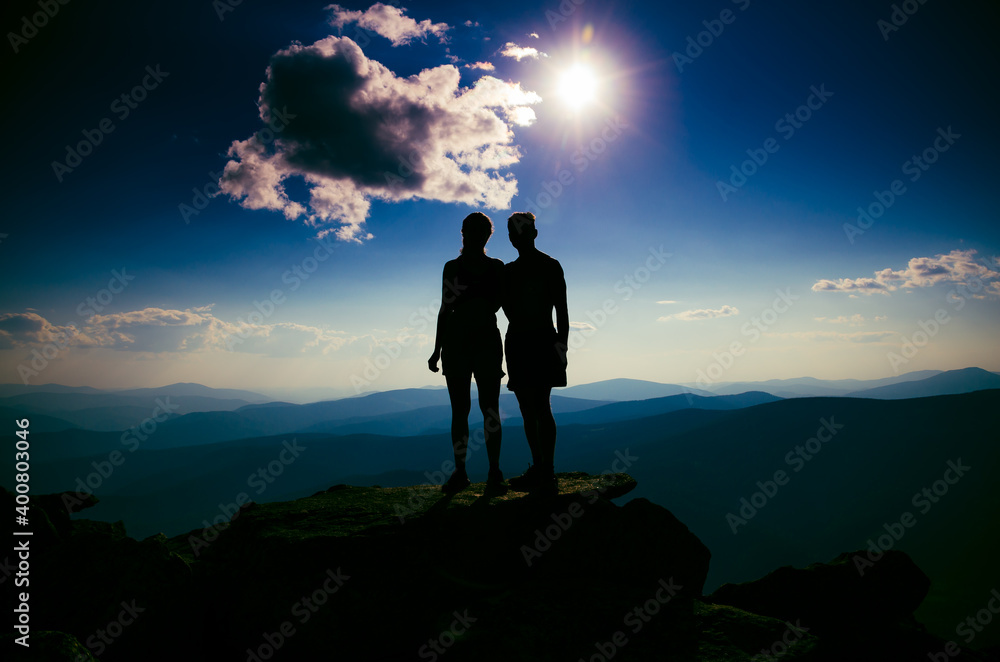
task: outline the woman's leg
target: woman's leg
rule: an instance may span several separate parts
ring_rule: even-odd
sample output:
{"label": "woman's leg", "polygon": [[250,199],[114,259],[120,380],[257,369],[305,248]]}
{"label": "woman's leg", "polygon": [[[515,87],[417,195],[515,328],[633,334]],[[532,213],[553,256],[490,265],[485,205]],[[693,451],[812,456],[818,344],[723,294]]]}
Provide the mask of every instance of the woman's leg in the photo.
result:
{"label": "woman's leg", "polygon": [[499,469],[499,464],[502,436],[502,429],[499,410],[500,379],[484,379],[482,384],[477,378],[477,385],[479,393],[479,405],[484,418],[484,434],[490,469]]}
{"label": "woman's leg", "polygon": [[469,434],[468,425],[468,418],[471,407],[471,398],[470,394],[471,378],[471,373],[464,373],[459,375],[446,375],[446,379],[452,411],[451,435],[456,468],[455,473],[464,473],[465,469],[468,439]]}

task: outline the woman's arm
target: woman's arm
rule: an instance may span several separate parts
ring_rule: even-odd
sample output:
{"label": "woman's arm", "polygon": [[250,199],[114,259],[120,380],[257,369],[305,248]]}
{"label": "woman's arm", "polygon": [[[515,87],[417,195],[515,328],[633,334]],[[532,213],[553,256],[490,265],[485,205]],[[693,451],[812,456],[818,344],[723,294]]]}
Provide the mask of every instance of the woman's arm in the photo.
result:
{"label": "woman's arm", "polygon": [[454,304],[455,295],[453,293],[456,284],[448,281],[454,278],[448,265],[451,263],[446,263],[443,273],[442,280],[442,292],[441,303],[437,317],[436,325],[434,350],[428,362],[429,369],[433,372],[438,372],[438,363],[440,359],[444,334],[444,327],[446,315],[450,312]]}

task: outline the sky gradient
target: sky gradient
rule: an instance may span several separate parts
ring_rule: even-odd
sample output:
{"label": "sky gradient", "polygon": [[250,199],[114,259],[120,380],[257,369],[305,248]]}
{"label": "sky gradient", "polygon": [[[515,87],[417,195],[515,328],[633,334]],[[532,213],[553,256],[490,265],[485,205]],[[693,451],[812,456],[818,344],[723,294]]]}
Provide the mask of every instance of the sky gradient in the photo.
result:
{"label": "sky gradient", "polygon": [[[234,6],[224,2],[67,4],[42,20],[37,2],[4,7],[5,65],[13,100],[5,105],[7,208],[0,236],[4,283],[0,307],[0,382],[128,388],[187,382],[254,389],[326,387],[345,393],[445,383],[427,369],[443,263],[459,254],[461,220],[473,210],[485,211],[497,227],[487,252],[507,262],[517,257],[504,228],[511,211],[530,210],[538,215],[538,248],[561,261],[566,276],[572,332],[569,384],[621,377],[687,384],[797,377],[878,378],[918,369],[1000,368],[996,337],[1000,313],[1000,241],[994,197],[998,132],[995,116],[995,8],[987,3],[840,3],[818,7],[750,0],[685,3],[675,6],[593,0],[472,6],[431,3],[335,5],[248,0]],[[597,79],[593,100],[559,85],[563,75],[579,65]]]}

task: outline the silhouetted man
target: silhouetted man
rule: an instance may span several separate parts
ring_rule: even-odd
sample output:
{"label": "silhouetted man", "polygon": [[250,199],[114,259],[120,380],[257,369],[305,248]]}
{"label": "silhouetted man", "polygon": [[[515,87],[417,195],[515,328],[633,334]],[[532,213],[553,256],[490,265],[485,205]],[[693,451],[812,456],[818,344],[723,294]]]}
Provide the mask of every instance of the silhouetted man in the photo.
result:
{"label": "silhouetted man", "polygon": [[[504,290],[502,307],[509,323],[505,341],[509,389],[516,394],[524,423],[525,434],[532,454],[533,463],[523,475],[509,480],[510,487],[517,490],[554,494],[558,491],[554,471],[554,449],[556,438],[556,427],[550,404],[551,387],[567,385],[566,354],[569,329],[565,278],[559,262],[535,248],[536,231],[534,214],[519,211],[508,219],[509,240],[519,253],[519,258],[504,266]],[[555,309],[557,328],[553,328],[552,313]]]}

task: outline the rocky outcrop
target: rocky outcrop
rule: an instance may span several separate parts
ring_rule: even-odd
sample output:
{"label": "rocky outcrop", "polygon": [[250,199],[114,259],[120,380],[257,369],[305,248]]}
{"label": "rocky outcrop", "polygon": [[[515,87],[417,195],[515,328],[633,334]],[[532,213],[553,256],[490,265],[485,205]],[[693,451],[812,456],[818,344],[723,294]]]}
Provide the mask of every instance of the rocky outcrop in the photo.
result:
{"label": "rocky outcrop", "polygon": [[[451,497],[432,485],[392,488],[337,486],[297,501],[244,505],[228,524],[171,538],[130,539],[122,525],[71,519],[56,512],[64,494],[35,498],[33,506],[50,542],[38,549],[33,633],[54,629],[63,649],[83,647],[101,661],[132,660],[244,661],[325,659],[482,661],[605,660],[922,660],[940,644],[911,618],[927,590],[926,579],[903,553],[888,554],[859,579],[849,557],[803,569],[782,568],[754,583],[722,587],[706,600],[702,594],[711,554],[701,541],[667,510],[641,498],[618,507],[610,499],[628,494],[636,482],[625,474],[602,475],[560,474],[560,494],[545,500],[516,492],[488,498],[480,482]],[[73,659],[56,652],[43,659]]]}

